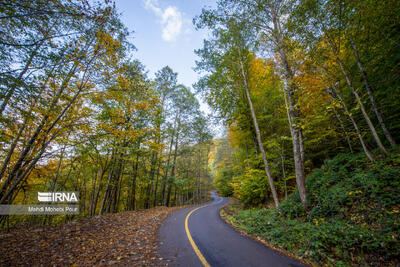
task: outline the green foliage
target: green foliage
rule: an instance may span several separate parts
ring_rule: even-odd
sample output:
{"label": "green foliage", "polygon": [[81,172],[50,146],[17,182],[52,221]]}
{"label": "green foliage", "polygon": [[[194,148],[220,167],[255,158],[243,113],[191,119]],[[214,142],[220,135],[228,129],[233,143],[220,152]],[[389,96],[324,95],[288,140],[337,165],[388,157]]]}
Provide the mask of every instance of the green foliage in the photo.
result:
{"label": "green foliage", "polygon": [[218,190],[220,195],[227,197],[232,195],[233,193],[233,188],[231,184],[233,173],[232,167],[228,166],[223,166],[218,172],[215,176],[213,183],[214,185]]}
{"label": "green foliage", "polygon": [[399,218],[400,202],[400,180],[400,155],[399,151],[393,151],[391,156],[371,164],[363,154],[341,154],[331,160],[325,162],[323,167],[314,171],[307,179],[307,188],[309,195],[309,204],[311,208],[307,211],[303,210],[297,193],[293,193],[288,199],[280,204],[280,211],[273,209],[249,209],[240,211],[232,217],[233,221],[243,229],[254,235],[261,237],[274,246],[280,247],[306,259],[319,263],[337,266],[360,265],[387,265],[394,264],[400,255],[400,249],[398,245],[400,236],[400,222]]}
{"label": "green foliage", "polygon": [[[244,88],[248,87],[260,129],[260,133],[276,188],[280,197],[296,188],[293,158],[298,154],[293,150],[287,110],[291,93],[287,90],[293,81],[293,98],[300,117],[292,119],[291,125],[301,128],[304,150],[304,169],[306,174],[310,174],[314,168],[322,165],[325,159],[333,157],[339,153],[375,149],[382,142],[386,148],[395,146],[390,137],[399,138],[399,75],[395,74],[399,61],[399,15],[400,1],[319,1],[315,0],[295,1],[257,1],[219,0],[215,8],[205,8],[194,21],[198,28],[207,28],[212,33],[198,52],[200,59],[197,63],[197,70],[203,75],[196,87],[210,105],[223,119],[229,129],[228,138],[234,150],[233,157],[236,164],[233,177],[253,188],[245,174],[247,169],[263,170],[263,163],[252,164],[253,158],[260,153],[252,120],[252,114],[244,96]],[[332,213],[338,213],[332,207],[347,200],[343,192],[330,192],[327,207],[317,207]],[[242,191],[234,190],[234,196],[241,198]],[[285,73],[284,69],[290,69],[292,73]],[[240,61],[243,66],[243,74],[240,67]],[[290,83],[286,78],[292,75]],[[374,174],[361,174],[368,177]],[[286,66],[282,65],[284,57]],[[247,199],[248,204],[254,200]]]}
{"label": "green foliage", "polygon": [[270,190],[269,188],[267,179],[263,170],[255,169],[247,169],[242,176],[234,177],[233,179],[233,183],[235,194],[246,206],[258,206],[266,202],[267,197],[268,198]]}

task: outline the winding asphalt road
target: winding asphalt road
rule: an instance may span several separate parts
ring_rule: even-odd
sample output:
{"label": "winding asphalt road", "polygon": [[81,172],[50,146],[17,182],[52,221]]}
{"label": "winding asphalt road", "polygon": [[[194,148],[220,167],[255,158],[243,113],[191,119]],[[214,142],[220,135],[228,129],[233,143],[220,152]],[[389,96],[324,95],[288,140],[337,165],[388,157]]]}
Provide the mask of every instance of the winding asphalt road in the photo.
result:
{"label": "winding asphalt road", "polygon": [[160,256],[171,261],[168,266],[227,266],[231,267],[238,266],[242,267],[253,266],[288,266],[295,267],[304,265],[297,261],[270,249],[262,244],[257,242],[242,235],[227,224],[219,217],[219,210],[229,201],[225,198],[219,197],[214,191],[212,194],[213,201],[197,206],[183,209],[176,211],[169,215],[160,229],[159,235],[161,244],[158,251]]}

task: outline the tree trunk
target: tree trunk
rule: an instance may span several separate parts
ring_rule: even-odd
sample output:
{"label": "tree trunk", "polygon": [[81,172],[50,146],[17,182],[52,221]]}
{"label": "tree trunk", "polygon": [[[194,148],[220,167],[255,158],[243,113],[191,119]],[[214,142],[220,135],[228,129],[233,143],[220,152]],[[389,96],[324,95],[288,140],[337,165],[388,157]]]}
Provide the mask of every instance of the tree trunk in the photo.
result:
{"label": "tree trunk", "polygon": [[150,208],[151,198],[152,194],[151,193],[154,180],[155,176],[155,171],[157,162],[157,158],[158,156],[157,152],[153,152],[152,155],[151,163],[150,176],[150,180],[147,189],[147,193],[145,197],[145,208]]}
{"label": "tree trunk", "polygon": [[[179,133],[179,117],[178,120],[177,124],[178,124],[176,132],[175,145],[174,157],[173,162],[173,166],[171,172],[171,178],[172,176],[174,180],[175,179],[175,175],[176,163],[178,149]],[[168,193],[167,197],[166,206],[169,207],[170,203],[170,199],[171,191],[173,184],[169,183]]]}
{"label": "tree trunk", "polygon": [[384,122],[380,112],[375,101],[371,87],[369,83],[368,77],[366,72],[364,69],[359,57],[357,48],[352,38],[350,36],[350,40],[359,69],[362,75],[363,80],[366,88],[374,111],[376,115],[384,134],[392,147],[396,146],[395,140],[393,139]]}
{"label": "tree trunk", "polygon": [[154,195],[153,206],[156,207],[157,203],[157,195],[158,185],[160,173],[161,159],[161,154],[160,157],[158,161],[158,165],[156,177],[155,186]]}
{"label": "tree trunk", "polygon": [[[345,135],[345,138],[351,152],[352,153],[354,152],[352,147],[348,133],[346,130],[346,129],[342,120],[337,112],[335,107],[333,105],[333,109],[335,116],[339,122],[340,125]],[[330,95],[331,99],[333,98]],[[333,100],[331,103],[333,104]]]}
{"label": "tree trunk", "polygon": [[[102,183],[105,172],[106,172],[107,166],[104,166],[101,171],[101,172],[99,180],[99,184],[96,191],[96,182],[94,182],[93,193],[93,199],[91,204],[91,208],[90,215],[93,216],[94,216],[96,212],[97,202],[98,204],[98,199],[100,191],[102,188],[103,183]],[[97,178],[97,173],[96,176]],[[97,194],[96,192],[97,190]]]}
{"label": "tree trunk", "polygon": [[367,157],[370,161],[374,161],[374,160],[371,154],[365,144],[361,134],[359,130],[358,126],[348,109],[345,103],[338,93],[336,91],[334,88],[330,88],[333,92],[338,98],[347,115],[348,115],[352,123],[363,149]]}
{"label": "tree trunk", "polygon": [[138,172],[139,158],[139,153],[137,153],[136,161],[134,166],[133,167],[132,185],[131,186],[131,199],[130,208],[131,210],[135,210],[136,190],[136,180]]}
{"label": "tree trunk", "polygon": [[251,113],[253,121],[259,147],[260,151],[261,151],[264,165],[265,172],[269,183],[275,206],[277,209],[279,206],[279,202],[277,193],[272,176],[270,172],[268,163],[265,151],[263,145],[262,141],[259,127],[254,109],[248,88],[246,76],[244,70],[243,63],[240,58],[240,64],[242,77],[246,94],[247,99]]}
{"label": "tree trunk", "polygon": [[383,145],[377,133],[375,128],[368,115],[362,102],[360,97],[353,86],[349,76],[348,75],[345,69],[344,65],[342,61],[339,57],[338,52],[336,48],[328,34],[325,31],[325,33],[327,37],[328,44],[331,48],[335,56],[336,60],[340,67],[342,73],[345,78],[347,84],[350,89],[355,97],[356,100],[359,106],[372,134],[375,141],[379,148],[385,155],[389,155],[389,154]]}
{"label": "tree trunk", "polygon": [[168,155],[167,161],[165,169],[165,173],[163,178],[162,189],[162,197],[161,202],[163,206],[165,203],[165,193],[167,180],[168,176],[168,172],[170,161],[171,156],[172,152],[172,148],[174,141],[175,129],[178,115],[177,113],[174,122],[173,132],[171,136],[171,138]]}
{"label": "tree trunk", "polygon": [[291,131],[293,147],[294,161],[295,165],[296,181],[300,198],[304,208],[306,209],[306,205],[307,195],[305,185],[304,160],[303,154],[304,152],[301,134],[301,130],[298,124],[300,118],[298,109],[296,106],[295,97],[296,85],[294,84],[292,71],[291,71],[287,57],[286,51],[284,47],[284,43],[281,34],[279,20],[277,16],[276,11],[272,5],[271,7],[271,12],[273,24],[275,32],[276,49],[280,54],[285,75],[285,80],[287,88],[288,99],[290,120],[289,126]]}
{"label": "tree trunk", "polygon": [[284,183],[285,199],[286,201],[288,196],[287,191],[287,185],[286,176],[285,163],[284,146],[284,142],[282,139],[282,144],[281,157],[282,167],[282,171]]}
{"label": "tree trunk", "polygon": [[100,205],[99,215],[102,215],[106,205],[106,201],[109,195],[110,187],[112,179],[114,168],[114,164],[115,163],[111,162],[112,166],[109,173],[108,178],[106,189],[104,194],[101,206]]}

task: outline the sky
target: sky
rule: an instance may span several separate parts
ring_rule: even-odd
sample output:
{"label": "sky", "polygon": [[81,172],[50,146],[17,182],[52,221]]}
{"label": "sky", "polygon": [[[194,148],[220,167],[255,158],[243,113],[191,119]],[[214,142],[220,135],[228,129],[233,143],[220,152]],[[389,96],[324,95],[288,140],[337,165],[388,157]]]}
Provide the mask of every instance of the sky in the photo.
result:
{"label": "sky", "polygon": [[[133,31],[130,37],[130,42],[134,44],[137,49],[133,56],[140,60],[146,67],[150,78],[154,78],[154,73],[168,65],[178,74],[178,82],[189,87],[198,80],[198,74],[192,69],[195,65],[195,60],[199,58],[195,55],[194,50],[202,47],[203,39],[207,37],[208,33],[206,30],[196,31],[191,19],[200,14],[203,7],[207,6],[215,7],[215,0],[115,0],[117,8],[121,14],[123,22],[129,31]],[[210,113],[208,106],[199,99],[201,102],[201,109],[206,113]]]}

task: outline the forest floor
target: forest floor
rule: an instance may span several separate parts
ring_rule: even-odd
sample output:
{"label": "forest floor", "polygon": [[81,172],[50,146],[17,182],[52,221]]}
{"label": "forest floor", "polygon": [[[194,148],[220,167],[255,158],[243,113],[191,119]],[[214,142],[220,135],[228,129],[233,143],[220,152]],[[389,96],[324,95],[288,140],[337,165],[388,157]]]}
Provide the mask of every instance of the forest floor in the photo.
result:
{"label": "forest floor", "polygon": [[157,237],[158,229],[169,213],[182,207],[157,207],[151,209],[104,215],[56,226],[45,226],[19,227],[0,231],[0,266],[37,266],[41,265],[48,266],[103,266],[107,265],[138,266],[165,266],[166,260],[157,256],[158,241]]}

